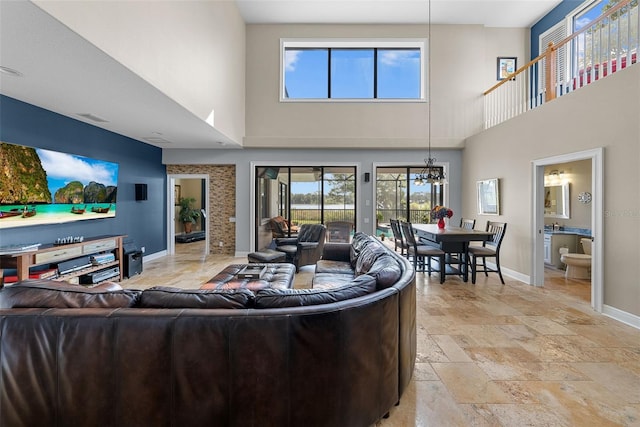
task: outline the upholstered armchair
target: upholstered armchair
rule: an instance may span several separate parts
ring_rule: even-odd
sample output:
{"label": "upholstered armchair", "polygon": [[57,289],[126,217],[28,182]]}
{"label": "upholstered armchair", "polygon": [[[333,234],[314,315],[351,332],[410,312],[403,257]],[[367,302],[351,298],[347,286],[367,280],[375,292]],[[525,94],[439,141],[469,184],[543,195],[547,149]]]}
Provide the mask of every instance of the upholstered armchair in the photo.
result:
{"label": "upholstered armchair", "polygon": [[286,253],[287,261],[295,265],[297,272],[301,266],[315,264],[321,257],[324,245],[326,233],[326,227],[321,224],[303,224],[299,229],[298,236],[290,238],[276,238],[276,250]]}
{"label": "upholstered armchair", "polygon": [[270,227],[272,231],[272,237],[274,238],[295,237],[298,231],[298,227],[294,225],[290,227],[289,221],[281,216],[277,216],[270,219]]}

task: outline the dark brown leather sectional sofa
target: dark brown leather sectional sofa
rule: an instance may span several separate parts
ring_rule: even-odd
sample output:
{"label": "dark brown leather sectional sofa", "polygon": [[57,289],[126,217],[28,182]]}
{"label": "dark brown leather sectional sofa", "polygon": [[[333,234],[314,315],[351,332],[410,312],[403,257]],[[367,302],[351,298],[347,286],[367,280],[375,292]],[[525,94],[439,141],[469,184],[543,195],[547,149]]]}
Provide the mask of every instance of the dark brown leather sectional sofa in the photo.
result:
{"label": "dark brown leather sectional sofa", "polygon": [[[357,234],[353,244],[326,245],[337,262],[353,263],[353,279],[308,290],[263,290],[254,294],[248,290],[182,290],[161,287],[141,292],[122,289],[110,283],[90,289],[44,281],[28,281],[5,288],[0,294],[0,332],[0,426],[60,425],[87,426],[371,426],[398,402],[410,380],[416,357],[415,275],[409,263],[368,236]],[[394,270],[399,265],[397,280],[389,284],[390,271]],[[377,259],[384,259],[386,266],[374,265]],[[358,257],[367,255],[367,263],[358,262]]]}

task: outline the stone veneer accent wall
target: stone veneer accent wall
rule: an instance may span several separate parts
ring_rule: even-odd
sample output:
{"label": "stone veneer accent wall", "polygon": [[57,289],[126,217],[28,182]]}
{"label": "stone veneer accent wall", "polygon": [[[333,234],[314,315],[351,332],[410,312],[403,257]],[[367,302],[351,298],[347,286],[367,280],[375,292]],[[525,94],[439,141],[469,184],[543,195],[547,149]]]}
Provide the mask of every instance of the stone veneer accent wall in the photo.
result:
{"label": "stone veneer accent wall", "polygon": [[[208,217],[210,249],[211,254],[235,255],[236,241],[235,222],[230,222],[229,218],[236,216],[236,170],[235,165],[166,165],[167,174],[207,174],[209,178],[209,205],[210,211]],[[224,241],[224,247],[219,247],[219,241]]]}

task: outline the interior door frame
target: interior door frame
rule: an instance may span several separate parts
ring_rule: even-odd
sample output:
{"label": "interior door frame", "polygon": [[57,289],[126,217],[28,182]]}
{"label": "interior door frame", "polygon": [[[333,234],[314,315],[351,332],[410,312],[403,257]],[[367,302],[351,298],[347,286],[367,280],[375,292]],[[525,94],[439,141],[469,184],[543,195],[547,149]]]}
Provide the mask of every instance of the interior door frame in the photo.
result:
{"label": "interior door frame", "polygon": [[533,246],[532,251],[532,285],[539,286],[544,286],[544,166],[581,160],[591,160],[592,174],[591,191],[592,195],[591,212],[591,224],[592,236],[596,236],[592,245],[591,294],[591,307],[601,314],[603,307],[603,281],[604,276],[603,265],[604,229],[603,225],[604,217],[604,148],[599,148],[539,159],[532,162],[532,223]]}
{"label": "interior door frame", "polygon": [[[209,175],[205,174],[167,174],[167,223],[166,227],[167,231],[167,254],[171,255],[175,254],[175,195],[174,190],[176,179],[198,179],[204,181],[206,195],[210,195],[209,183]],[[205,230],[205,255],[210,254],[209,237],[210,232],[208,218],[210,210],[209,197],[204,197],[205,207],[205,217],[203,222]]]}

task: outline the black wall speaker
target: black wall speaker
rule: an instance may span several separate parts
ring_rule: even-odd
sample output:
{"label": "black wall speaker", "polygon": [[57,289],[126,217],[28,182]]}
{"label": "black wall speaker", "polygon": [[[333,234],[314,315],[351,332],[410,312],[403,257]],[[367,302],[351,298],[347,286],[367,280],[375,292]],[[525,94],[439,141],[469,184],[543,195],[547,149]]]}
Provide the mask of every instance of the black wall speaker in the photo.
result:
{"label": "black wall speaker", "polygon": [[142,201],[147,200],[147,184],[135,184],[135,200],[138,201]]}
{"label": "black wall speaker", "polygon": [[364,173],[364,182],[369,182],[370,180],[370,173],[366,172],[368,173]]}

